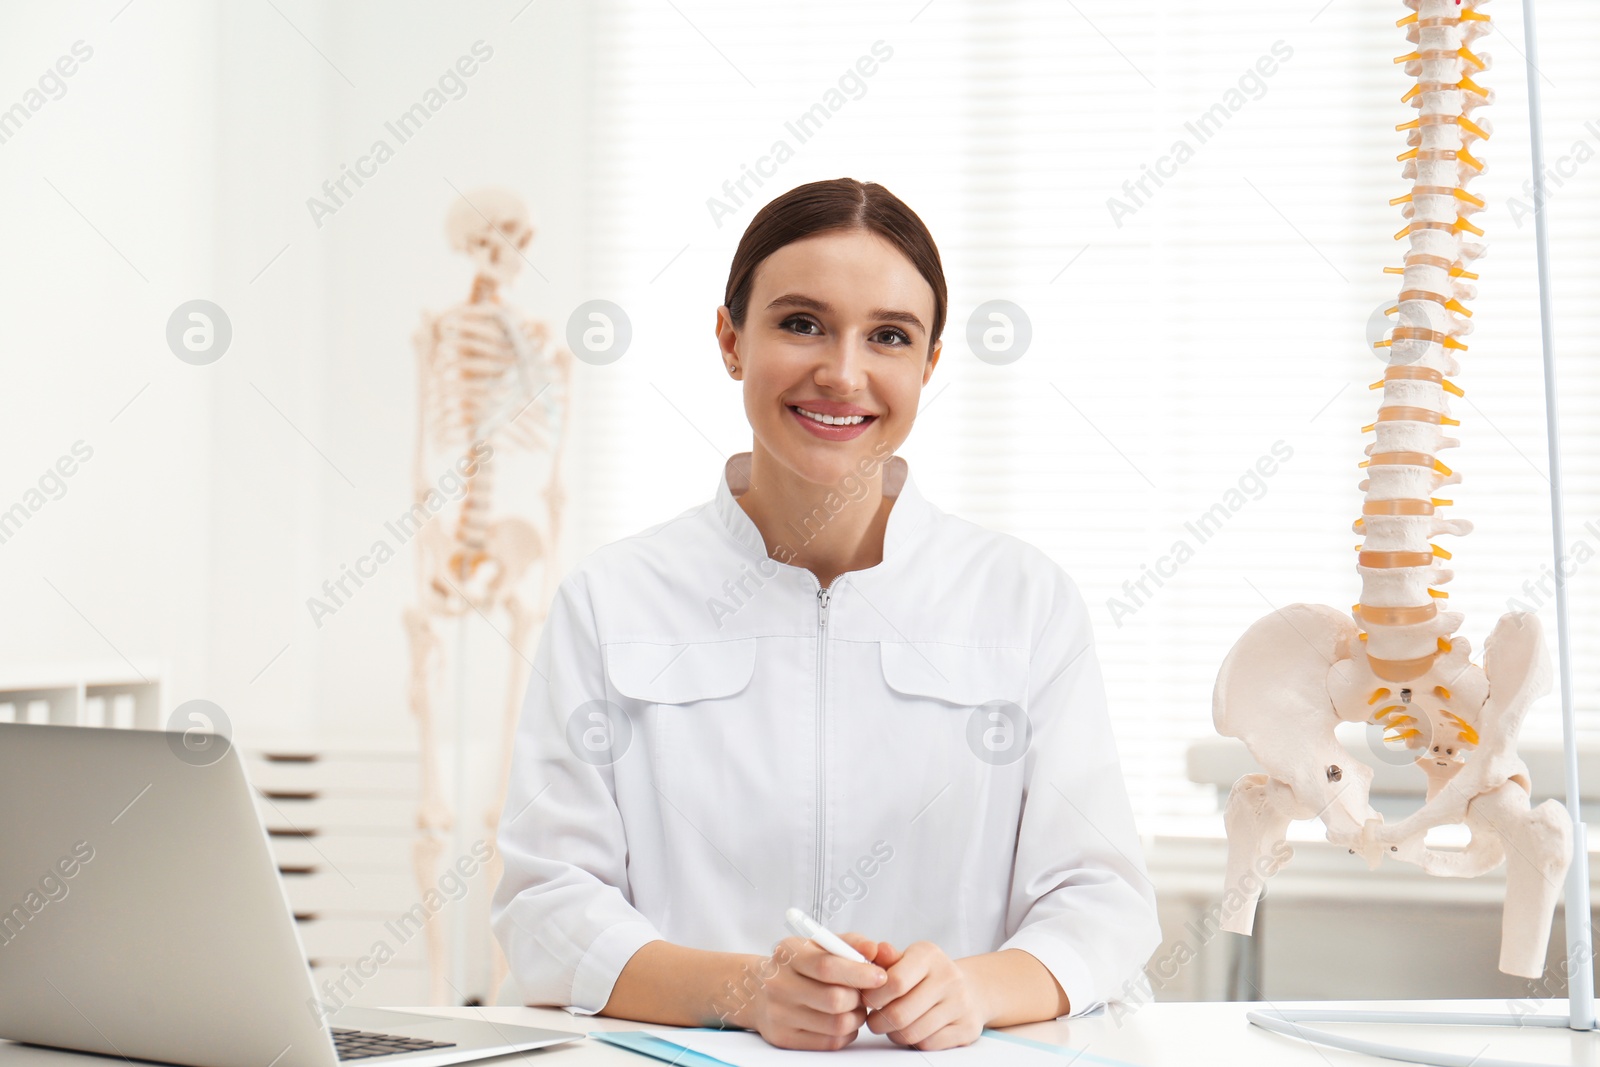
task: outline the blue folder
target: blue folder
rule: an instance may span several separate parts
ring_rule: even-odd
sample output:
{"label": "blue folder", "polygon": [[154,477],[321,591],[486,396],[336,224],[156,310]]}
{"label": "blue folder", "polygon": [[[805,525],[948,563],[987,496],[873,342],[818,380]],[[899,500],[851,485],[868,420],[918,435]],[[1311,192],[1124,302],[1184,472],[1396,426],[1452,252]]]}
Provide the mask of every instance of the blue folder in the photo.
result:
{"label": "blue folder", "polygon": [[725,1062],[662,1039],[643,1031],[591,1031],[590,1037],[651,1057],[687,1067],[733,1067]]}
{"label": "blue folder", "polygon": [[[588,1036],[654,1058],[685,1067],[735,1067],[726,1062],[663,1039],[643,1031],[591,1031]],[[1134,1067],[1126,1062],[1054,1045],[991,1029],[984,1029],[983,1035],[1059,1054],[1064,1057],[1115,1067]],[[715,1028],[688,1028],[691,1032],[696,1029],[716,1033]]]}

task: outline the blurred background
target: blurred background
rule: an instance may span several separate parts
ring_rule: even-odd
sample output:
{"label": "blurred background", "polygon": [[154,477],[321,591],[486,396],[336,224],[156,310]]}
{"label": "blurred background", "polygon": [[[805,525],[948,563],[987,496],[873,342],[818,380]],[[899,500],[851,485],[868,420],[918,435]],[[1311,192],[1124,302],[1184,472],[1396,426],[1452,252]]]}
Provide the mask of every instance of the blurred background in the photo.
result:
{"label": "blurred background", "polygon": [[[420,746],[405,615],[421,598],[416,547],[386,526],[412,507],[418,470],[418,325],[467,298],[474,266],[446,242],[446,212],[491,185],[523,198],[535,230],[506,299],[568,349],[599,300],[626,343],[572,362],[554,525],[536,450],[496,480],[495,512],[528,516],[544,550],[516,588],[536,616],[554,579],[591,550],[709,500],[728,456],[751,447],[738,389],[720,367],[712,331],[733,248],[756,209],[794,184],[844,175],[884,184],[918,211],[940,244],[951,292],[945,351],[904,454],[933,503],[1039,545],[1075,577],[1091,606],[1124,768],[1162,900],[1168,967],[1151,977],[1161,998],[1559,994],[1559,973],[1535,987],[1494,970],[1502,881],[1445,884],[1399,868],[1370,873],[1296,823],[1297,861],[1275,879],[1253,940],[1206,926],[1223,874],[1218,798],[1250,760],[1213,736],[1209,702],[1218,664],[1249,623],[1286,602],[1353,603],[1362,434],[1376,407],[1368,320],[1396,296],[1404,141],[1403,4],[1369,0],[1222,0],[1202,5],[952,0],[778,4],[705,0],[380,2],[108,0],[12,8],[0,38],[0,335],[6,412],[0,434],[0,718],[99,725],[225,726],[245,752],[317,978],[357,1004],[485,1001],[505,994],[483,918],[493,866],[439,888],[436,872],[492,837],[507,684],[534,646],[492,611],[437,620],[438,660],[428,683],[439,744]],[[1474,50],[1493,56],[1487,172],[1472,183],[1488,245],[1463,372],[1455,508],[1477,531],[1456,540],[1451,601],[1474,648],[1509,607],[1555,624],[1521,8],[1506,1]],[[1561,369],[1576,714],[1587,742],[1600,723],[1600,72],[1600,9],[1577,0],[1540,4],[1557,350]],[[1540,702],[1523,732],[1538,797],[1559,790],[1555,696]],[[432,766],[451,817],[442,851],[418,851],[417,805]],[[423,903],[429,925],[380,966],[362,966],[387,924]],[[199,359],[170,341],[172,321],[213,331]],[[1016,329],[1003,352],[982,343],[998,300]],[[1421,775],[1390,774],[1396,812],[1420,801]]]}

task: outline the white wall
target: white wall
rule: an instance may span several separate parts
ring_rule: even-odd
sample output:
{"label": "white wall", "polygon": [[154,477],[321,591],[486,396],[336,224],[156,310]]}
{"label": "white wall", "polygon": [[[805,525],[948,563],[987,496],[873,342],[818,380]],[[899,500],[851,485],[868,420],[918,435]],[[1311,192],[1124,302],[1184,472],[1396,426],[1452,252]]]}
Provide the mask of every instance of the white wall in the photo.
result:
{"label": "white wall", "polygon": [[[402,611],[411,598],[412,554],[404,551],[318,628],[305,604],[409,505],[416,403],[411,335],[422,313],[463,299],[471,276],[466,261],[447,249],[441,223],[457,189],[503,184],[528,199],[538,231],[513,299],[529,312],[551,318],[585,298],[579,251],[585,222],[586,14],[581,4],[340,4],[277,0],[275,6],[150,2],[79,9],[31,7],[0,34],[1,108],[81,38],[94,54],[0,149],[0,335],[7,417],[0,429],[0,508],[10,507],[79,438],[94,455],[0,550],[0,660],[30,665],[73,660],[161,660],[168,680],[167,708],[195,696],[218,702],[241,735],[280,735],[318,727],[349,735],[410,738]],[[219,303],[234,327],[230,350],[208,367],[181,363],[165,345],[166,318],[179,303],[198,297]],[[478,40],[494,52],[412,140],[400,145],[383,125],[418,100]],[[305,202],[384,137],[395,156],[319,226]],[[582,509],[582,483],[572,486],[572,508]]]}
{"label": "white wall", "polygon": [[[0,509],[39,504],[0,546],[0,656],[8,665],[153,658],[165,661],[175,699],[204,695],[208,686],[208,634],[216,591],[207,582],[211,553],[214,373],[178,362],[164,344],[165,321],[177,303],[214,292],[217,150],[214,69],[216,22],[206,5],[141,4],[115,17],[118,5],[36,5],[8,14],[0,42],[0,108],[38,104],[0,146],[0,390],[5,398],[0,429]],[[42,475],[80,440],[92,454],[58,489],[30,498]],[[87,57],[71,75],[32,99],[27,93],[78,41]]]}

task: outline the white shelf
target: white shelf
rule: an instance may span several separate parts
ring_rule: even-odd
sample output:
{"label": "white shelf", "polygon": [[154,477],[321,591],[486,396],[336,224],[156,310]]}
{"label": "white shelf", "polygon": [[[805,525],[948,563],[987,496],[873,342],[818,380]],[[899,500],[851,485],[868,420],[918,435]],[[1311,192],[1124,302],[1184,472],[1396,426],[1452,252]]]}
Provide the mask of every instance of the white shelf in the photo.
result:
{"label": "white shelf", "polygon": [[93,661],[50,664],[0,666],[0,722],[40,723],[53,725],[98,726],[162,730],[160,665],[152,662]]}

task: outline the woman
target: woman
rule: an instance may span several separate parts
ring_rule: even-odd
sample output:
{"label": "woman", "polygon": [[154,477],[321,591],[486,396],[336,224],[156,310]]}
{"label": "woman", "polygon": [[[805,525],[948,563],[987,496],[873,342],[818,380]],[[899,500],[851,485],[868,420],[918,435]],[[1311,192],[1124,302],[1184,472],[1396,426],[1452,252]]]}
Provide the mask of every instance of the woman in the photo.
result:
{"label": "woman", "polygon": [[[898,449],[940,356],[947,292],[937,249],[920,218],[882,186],[843,179],[801,185],[756,214],[736,251],[715,329],[728,375],[741,383],[754,447],[727,460],[714,500],[589,555],[560,585],[544,628],[515,748],[513,777],[498,837],[506,871],[493,899],[492,922],[528,1001],[671,1025],[749,1027],[781,1047],[834,1050],[850,1043],[861,1026],[925,1051],[968,1044],[985,1028],[1084,1013],[1124,992],[1161,939],[1111,731],[1086,606],[1072,579],[1036,548],[947,514],[922,498]],[[785,932],[784,911],[793,904],[837,930],[870,961],[853,963]]]}

